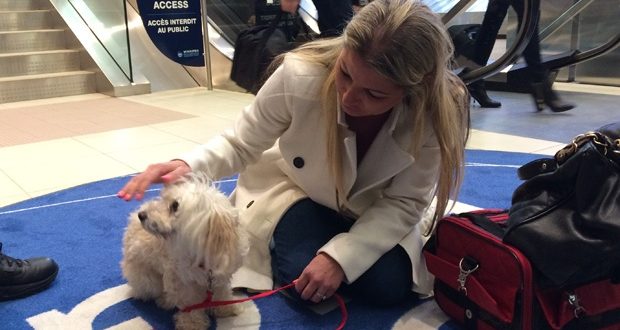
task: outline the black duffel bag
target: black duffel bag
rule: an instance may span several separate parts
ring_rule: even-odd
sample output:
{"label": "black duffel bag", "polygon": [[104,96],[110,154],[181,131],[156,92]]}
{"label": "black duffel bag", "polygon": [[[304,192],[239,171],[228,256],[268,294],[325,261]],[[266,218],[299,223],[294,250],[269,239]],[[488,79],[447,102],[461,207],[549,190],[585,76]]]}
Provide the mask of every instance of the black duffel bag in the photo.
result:
{"label": "black duffel bag", "polygon": [[519,249],[526,255],[540,275],[539,285],[543,287],[571,287],[605,278],[620,282],[620,123],[614,123],[575,137],[571,143],[556,153],[555,157],[538,159],[519,168],[519,178],[526,180],[514,191],[507,226],[503,240]]}
{"label": "black duffel bag", "polygon": [[238,35],[235,46],[230,77],[237,85],[255,94],[256,94],[265,81],[267,77],[266,71],[272,61],[276,56],[285,52],[293,48],[294,44],[289,41],[289,36],[281,29],[277,27],[283,14],[280,12],[269,25],[258,25],[245,30]]}

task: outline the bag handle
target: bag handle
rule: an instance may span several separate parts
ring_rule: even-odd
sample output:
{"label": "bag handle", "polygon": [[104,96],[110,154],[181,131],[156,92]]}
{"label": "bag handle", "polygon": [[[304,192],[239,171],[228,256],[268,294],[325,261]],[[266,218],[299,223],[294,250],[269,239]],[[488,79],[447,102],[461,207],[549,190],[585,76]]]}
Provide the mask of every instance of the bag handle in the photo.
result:
{"label": "bag handle", "polygon": [[607,156],[615,162],[620,164],[620,137],[614,136],[614,129],[619,130],[614,126],[620,126],[617,124],[610,124],[599,129],[599,131],[591,131],[575,136],[571,142],[557,152],[553,158],[543,158],[532,161],[520,167],[517,171],[518,177],[522,180],[528,180],[537,175],[552,172],[574,155],[583,145],[591,141],[599,150],[603,155]]}
{"label": "bag handle", "polygon": [[497,222],[493,221],[487,216],[497,214],[502,214],[507,211],[503,210],[496,213],[487,214],[483,213],[475,212],[470,212],[460,213],[459,216],[465,218],[469,220],[476,225],[480,227],[486,231],[501,239],[502,239],[504,235],[506,230]]}

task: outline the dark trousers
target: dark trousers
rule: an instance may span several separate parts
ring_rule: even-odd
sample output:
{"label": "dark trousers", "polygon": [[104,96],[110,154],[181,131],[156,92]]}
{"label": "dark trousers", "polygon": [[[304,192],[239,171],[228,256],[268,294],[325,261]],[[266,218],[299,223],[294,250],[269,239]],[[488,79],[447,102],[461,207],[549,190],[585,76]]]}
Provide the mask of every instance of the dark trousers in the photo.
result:
{"label": "dark trousers", "polygon": [[317,10],[318,18],[318,26],[321,33],[321,37],[331,37],[341,35],[344,28],[353,16],[352,1],[350,0],[312,0]]}
{"label": "dark trousers", "polygon": [[[316,255],[317,251],[332,238],[336,235],[348,231],[354,222],[329,208],[316,203],[309,199],[305,199],[296,203],[286,212],[274,231],[271,254],[274,279],[279,284],[289,283],[298,278],[303,270]],[[398,245],[385,254],[367,271],[353,283],[341,285],[338,292],[357,300],[361,300],[376,305],[390,305],[398,303],[409,297],[415,296],[411,291],[412,285],[412,268],[409,256],[401,246]],[[302,300],[293,288],[289,292],[294,299]]]}
{"label": "dark trousers", "polygon": [[[523,0],[490,0],[479,32],[477,38],[475,47],[476,51],[473,60],[480,65],[486,65],[491,53],[500,28],[507,14],[509,6],[512,6],[517,14],[519,23],[521,23],[524,11]],[[546,79],[547,75],[546,69],[541,62],[539,32],[538,25],[540,17],[540,8],[535,8],[536,16],[534,19],[536,23],[536,27],[532,36],[522,54],[526,62],[528,71],[533,82],[540,82]]]}

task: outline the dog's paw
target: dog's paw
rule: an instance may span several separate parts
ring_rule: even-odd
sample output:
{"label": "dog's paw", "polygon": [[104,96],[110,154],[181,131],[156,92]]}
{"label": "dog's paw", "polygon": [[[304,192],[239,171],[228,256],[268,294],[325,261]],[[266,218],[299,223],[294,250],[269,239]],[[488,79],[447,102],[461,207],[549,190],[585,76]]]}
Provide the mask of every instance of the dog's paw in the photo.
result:
{"label": "dog's paw", "polygon": [[161,296],[155,299],[156,305],[163,309],[170,310],[176,307],[176,304],[168,299],[167,300],[165,296]]}
{"label": "dog's paw", "polygon": [[174,314],[175,328],[177,330],[203,330],[208,329],[210,325],[210,321],[204,310],[195,310],[190,312],[184,312],[180,311]]}
{"label": "dog's paw", "polygon": [[245,308],[243,303],[237,303],[239,304],[235,304],[217,307],[212,308],[210,312],[215,317],[227,317],[239,315],[242,313]]}

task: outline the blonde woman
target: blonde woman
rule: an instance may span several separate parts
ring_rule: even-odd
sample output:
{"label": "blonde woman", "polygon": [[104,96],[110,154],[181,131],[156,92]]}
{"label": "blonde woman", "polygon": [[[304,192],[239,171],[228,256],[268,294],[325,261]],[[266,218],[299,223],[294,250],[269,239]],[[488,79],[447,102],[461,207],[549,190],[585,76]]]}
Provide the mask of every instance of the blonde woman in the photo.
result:
{"label": "blonde woman", "polygon": [[[462,174],[464,149],[469,130],[468,99],[465,86],[449,69],[452,45],[440,19],[421,2],[408,0],[375,0],[355,15],[340,37],[313,42],[281,57],[276,64],[277,68],[231,129],[177,160],[152,165],[129,181],[117,194],[125,200],[140,199],[150,183],[174,181],[189,171],[203,171],[215,178],[241,173],[231,199],[240,210],[240,218],[250,234],[251,250],[242,267],[233,278],[233,286],[263,290],[298,279],[293,294],[303,301],[320,302],[338,292],[376,304],[385,305],[396,304],[413,293],[428,294],[432,287],[432,277],[427,271],[421,252],[432,223],[446,212],[450,200],[455,198]],[[433,212],[429,212],[434,196],[437,201]]]}

